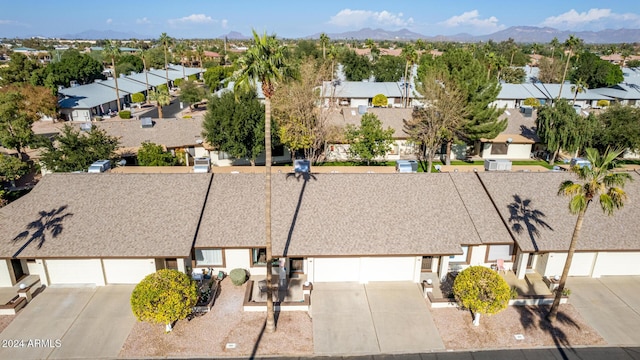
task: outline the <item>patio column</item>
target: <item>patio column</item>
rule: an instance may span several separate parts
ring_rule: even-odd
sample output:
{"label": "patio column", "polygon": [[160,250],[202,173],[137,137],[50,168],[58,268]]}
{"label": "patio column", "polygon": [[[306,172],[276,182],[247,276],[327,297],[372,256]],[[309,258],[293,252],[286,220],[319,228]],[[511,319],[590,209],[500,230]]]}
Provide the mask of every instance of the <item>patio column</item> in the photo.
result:
{"label": "patio column", "polygon": [[449,256],[440,256],[438,276],[439,275],[441,281],[445,281],[448,273],[449,261]]}
{"label": "patio column", "polygon": [[516,277],[519,279],[524,279],[525,277],[526,271],[529,255],[529,253],[518,251],[517,258],[517,267],[515,270]]}

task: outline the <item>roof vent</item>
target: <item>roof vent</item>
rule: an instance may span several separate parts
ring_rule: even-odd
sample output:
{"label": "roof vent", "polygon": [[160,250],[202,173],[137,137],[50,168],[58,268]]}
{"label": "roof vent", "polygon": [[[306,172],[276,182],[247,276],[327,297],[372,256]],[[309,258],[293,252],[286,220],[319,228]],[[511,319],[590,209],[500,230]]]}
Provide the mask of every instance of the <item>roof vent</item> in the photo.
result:
{"label": "roof vent", "polygon": [[358,113],[361,115],[365,114],[367,111],[367,106],[365,105],[359,105],[358,108]]}
{"label": "roof vent", "polygon": [[144,128],[152,128],[154,125],[154,123],[151,117],[145,117],[141,118],[141,127]]}
{"label": "roof vent", "polygon": [[89,122],[85,122],[80,125],[80,130],[83,131],[90,132],[92,128],[92,124]]}

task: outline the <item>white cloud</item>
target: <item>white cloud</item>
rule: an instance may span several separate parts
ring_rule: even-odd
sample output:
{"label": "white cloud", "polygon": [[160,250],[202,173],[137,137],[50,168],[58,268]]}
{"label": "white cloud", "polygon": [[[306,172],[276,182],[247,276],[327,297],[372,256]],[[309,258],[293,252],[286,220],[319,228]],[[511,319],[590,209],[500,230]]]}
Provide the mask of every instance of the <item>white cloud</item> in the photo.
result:
{"label": "white cloud", "polygon": [[221,22],[222,29],[223,28],[225,28],[226,29],[228,25],[228,21],[227,19],[223,19]]}
{"label": "white cloud", "polygon": [[478,31],[494,32],[505,28],[505,26],[500,24],[498,19],[494,16],[487,18],[481,18],[478,10],[472,10],[456,16],[453,16],[446,20],[438,24],[452,28],[456,27],[469,28]]}
{"label": "white cloud", "polygon": [[403,13],[391,13],[385,10],[380,12],[365,10],[359,10],[343,9],[331,18],[328,23],[333,25],[345,27],[381,26],[403,27],[411,25],[413,22],[413,18],[404,19]]}
{"label": "white cloud", "polygon": [[139,24],[151,24],[151,21],[146,17],[144,17],[140,19],[136,19],[136,23]]}
{"label": "white cloud", "polygon": [[204,14],[193,14],[188,16],[176,19],[172,19],[168,20],[169,24],[174,25],[189,23],[201,24],[208,23],[213,23],[214,21],[211,17]]}
{"label": "white cloud", "polygon": [[113,20],[114,19],[108,18],[106,21],[107,24],[112,24]]}
{"label": "white cloud", "polygon": [[592,8],[585,12],[579,12],[573,9],[557,16],[550,16],[543,21],[540,25],[564,29],[582,29],[587,28],[595,30],[606,28],[635,27],[640,26],[640,15],[630,13],[624,14],[618,14],[613,12],[609,9]]}

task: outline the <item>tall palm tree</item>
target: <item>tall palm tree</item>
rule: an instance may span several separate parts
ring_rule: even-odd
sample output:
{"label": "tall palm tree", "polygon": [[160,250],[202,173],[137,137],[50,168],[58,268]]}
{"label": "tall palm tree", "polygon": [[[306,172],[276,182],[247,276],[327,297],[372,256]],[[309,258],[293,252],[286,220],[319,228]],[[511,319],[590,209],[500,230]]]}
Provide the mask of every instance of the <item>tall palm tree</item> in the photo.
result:
{"label": "tall palm tree", "polygon": [[265,165],[266,177],[265,194],[266,256],[267,264],[266,268],[267,294],[267,316],[265,328],[267,332],[274,332],[276,328],[271,284],[272,274],[272,263],[273,259],[271,235],[271,164],[272,160],[271,137],[271,98],[279,81],[290,75],[290,69],[286,64],[284,48],[276,39],[275,35],[269,36],[265,33],[261,36],[253,29],[253,44],[238,61],[240,72],[236,80],[234,91],[241,87],[254,89],[259,81],[265,98]]}
{"label": "tall palm tree", "polygon": [[150,89],[148,79],[148,74],[147,61],[149,57],[149,53],[148,50],[143,50],[140,52],[140,56],[143,63],[143,67],[145,74],[145,82],[147,95],[146,98],[146,102],[148,105],[150,101],[149,97],[150,93]]}
{"label": "tall palm tree", "polygon": [[159,39],[159,43],[163,46],[164,54],[165,65],[166,77],[166,81],[167,89],[169,89],[168,63],[168,55],[169,47],[174,44],[174,40],[165,33],[163,32],[160,37]]}
{"label": "tall palm tree", "polygon": [[565,67],[560,85],[559,93],[558,94],[558,100],[561,96],[564,83],[568,69],[569,63],[571,58],[573,54],[573,50],[581,43],[581,39],[573,35],[570,35],[568,39],[565,42],[565,46],[569,51]]}
{"label": "tall palm tree", "polygon": [[118,80],[118,76],[117,71],[115,65],[115,59],[119,57],[121,53],[119,47],[115,46],[111,41],[107,40],[103,47],[103,55],[111,59],[112,69],[115,85],[116,97],[118,112],[122,111],[119,94]]}
{"label": "tall palm tree", "polygon": [[327,34],[323,32],[323,33],[320,34],[320,42],[322,47],[323,53],[323,59],[326,59],[326,48],[328,45],[330,40]]}
{"label": "tall palm tree", "polygon": [[149,96],[150,100],[155,101],[157,105],[158,111],[158,116],[161,120],[163,117],[163,106],[166,106],[170,104],[171,98],[169,94],[168,90],[161,89],[157,89],[150,92]]}
{"label": "tall palm tree", "polygon": [[405,66],[404,81],[405,81],[404,88],[404,97],[405,95],[404,104],[404,108],[408,107],[409,103],[409,93],[410,81],[408,77],[408,73],[409,67],[416,63],[418,59],[417,60],[418,55],[413,45],[408,43],[402,50],[402,55],[406,62]]}
{"label": "tall palm tree", "polygon": [[558,195],[570,197],[569,210],[571,214],[578,215],[569,247],[567,257],[553,303],[547,318],[552,323],[556,318],[558,309],[578,239],[583,223],[585,214],[591,202],[597,199],[603,212],[611,216],[616,209],[622,208],[627,197],[623,188],[626,183],[632,179],[628,173],[610,171],[616,166],[615,159],[624,151],[620,150],[607,151],[601,156],[596,149],[586,149],[587,157],[592,166],[574,167],[570,170],[576,173],[578,178],[583,183],[576,183],[570,180],[565,181],[559,186]]}
{"label": "tall palm tree", "polygon": [[188,46],[183,42],[181,42],[176,45],[175,50],[180,59],[180,63],[183,71],[183,79],[185,79],[186,75],[185,68],[184,63],[185,65],[185,58],[188,54],[189,50]]}
{"label": "tall palm tree", "polygon": [[555,49],[559,47],[560,47],[560,43],[556,36],[550,41],[552,59],[555,59]]}
{"label": "tall palm tree", "polygon": [[202,60],[204,56],[204,48],[202,45],[198,45],[196,48],[196,52],[200,69],[204,68],[203,67],[203,60]]}

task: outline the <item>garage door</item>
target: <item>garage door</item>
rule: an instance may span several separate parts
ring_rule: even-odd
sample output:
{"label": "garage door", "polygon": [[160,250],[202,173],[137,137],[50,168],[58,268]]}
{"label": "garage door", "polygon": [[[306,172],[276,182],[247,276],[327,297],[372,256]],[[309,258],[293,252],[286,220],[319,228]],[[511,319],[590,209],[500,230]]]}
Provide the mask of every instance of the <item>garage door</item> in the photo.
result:
{"label": "garage door", "polygon": [[363,280],[374,282],[375,281],[413,281],[415,276],[416,262],[416,257],[370,257],[370,258],[361,258],[361,275]]}
{"label": "garage door", "polygon": [[314,264],[314,282],[358,282],[360,279],[360,258],[316,258],[313,260]]}
{"label": "garage door", "polygon": [[104,280],[101,263],[99,259],[75,259],[73,260],[47,260],[45,261],[49,279],[51,284],[91,284],[102,285],[104,284]]}
{"label": "garage door", "polygon": [[103,263],[107,284],[137,284],[146,276],[151,273],[155,272],[155,259],[104,259]]}
{"label": "garage door", "polygon": [[640,253],[636,252],[625,253],[621,252],[614,252],[608,253],[600,252],[597,257],[593,272],[593,276],[595,277],[611,275],[640,275]]}

